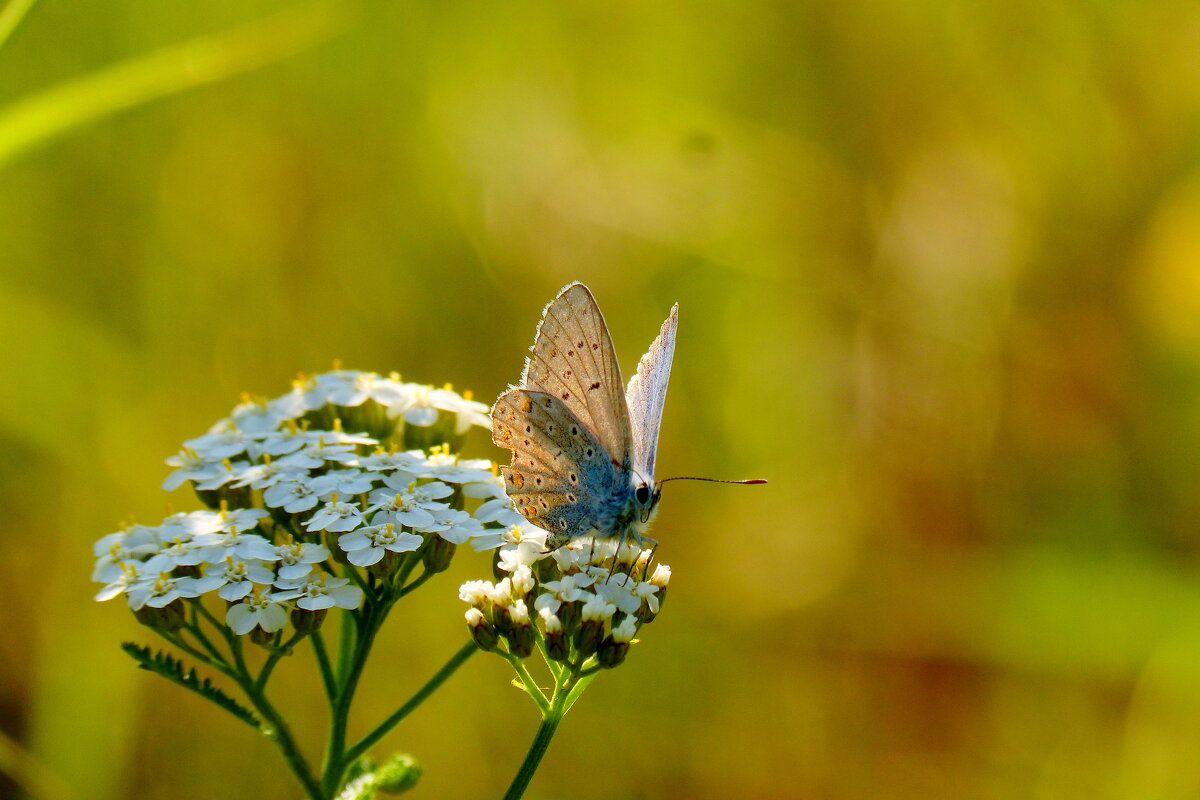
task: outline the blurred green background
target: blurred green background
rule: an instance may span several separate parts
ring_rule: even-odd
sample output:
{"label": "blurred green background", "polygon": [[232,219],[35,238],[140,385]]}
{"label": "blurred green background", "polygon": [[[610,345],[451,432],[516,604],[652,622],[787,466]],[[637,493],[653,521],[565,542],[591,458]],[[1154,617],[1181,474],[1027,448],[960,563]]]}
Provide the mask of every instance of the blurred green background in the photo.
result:
{"label": "blurred green background", "polygon": [[[354,6],[239,0],[69,2],[43,0],[0,52],[0,310],[0,471],[0,728],[8,739],[0,763],[38,798],[296,798],[276,751],[216,708],[132,666],[117,642],[153,639],[119,603],[92,603],[90,543],[129,516],[150,523],[193,500],[160,492],[164,458],[229,410],[243,393],[280,395],[296,373],[326,370],[333,361],[494,395],[517,376],[541,306],[572,278],[594,288],[628,371],[675,300],[681,305],[680,335],[659,460],[661,473],[771,478],[766,488],[673,483],[653,532],[675,574],[666,611],[623,667],[600,677],[564,723],[529,798],[1195,798],[1200,791],[1200,6],[1190,0],[972,3],[965,0],[597,3],[366,1]],[[426,765],[419,797],[499,797],[521,760],[538,720],[499,659],[478,657],[386,742]],[[486,573],[486,559],[466,553],[387,627],[357,709],[359,733],[404,699],[465,640],[457,583]],[[279,672],[279,700],[314,744],[324,720],[308,650]],[[482,436],[467,451],[502,458]]]}

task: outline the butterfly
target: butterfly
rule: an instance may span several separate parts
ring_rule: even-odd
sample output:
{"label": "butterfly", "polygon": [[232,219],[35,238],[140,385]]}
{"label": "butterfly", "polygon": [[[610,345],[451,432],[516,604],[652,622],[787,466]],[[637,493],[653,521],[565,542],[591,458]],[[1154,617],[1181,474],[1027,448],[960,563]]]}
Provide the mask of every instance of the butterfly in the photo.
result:
{"label": "butterfly", "polygon": [[625,389],[606,323],[590,289],[576,281],[564,287],[545,308],[518,386],[511,387],[494,402],[491,414],[493,443],[512,452],[512,464],[501,468],[508,496],[525,519],[548,532],[547,545],[551,550],[583,536],[651,541],[642,536],[658,509],[663,481],[655,483],[654,472],[659,431],[674,352],[678,315],[676,303]]}

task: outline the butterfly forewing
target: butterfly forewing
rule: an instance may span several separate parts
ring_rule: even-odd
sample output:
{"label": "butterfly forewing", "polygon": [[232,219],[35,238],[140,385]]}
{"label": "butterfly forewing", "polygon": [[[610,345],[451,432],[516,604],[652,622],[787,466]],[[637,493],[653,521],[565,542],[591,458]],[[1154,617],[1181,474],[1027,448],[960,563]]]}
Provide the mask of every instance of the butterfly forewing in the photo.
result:
{"label": "butterfly forewing", "polygon": [[612,343],[603,317],[592,294],[583,284],[573,283],[564,288],[545,309],[522,378],[522,388],[552,395],[591,432],[614,462],[628,470],[632,462],[633,449],[628,407],[621,391],[622,379]]}
{"label": "butterfly forewing", "polygon": [[633,468],[642,480],[653,481],[657,444],[665,399],[672,364],[677,326],[678,305],[676,304],[663,324],[659,334],[639,363],[636,373],[630,380],[626,393],[626,399],[629,410],[633,445]]}
{"label": "butterfly forewing", "polygon": [[529,521],[550,532],[549,545],[554,548],[571,539],[590,533],[604,517],[602,504],[613,498],[618,473],[598,439],[558,397],[542,392],[512,389],[497,398],[492,411],[494,444],[512,450],[512,465],[501,468],[506,482],[506,491],[516,507]]}

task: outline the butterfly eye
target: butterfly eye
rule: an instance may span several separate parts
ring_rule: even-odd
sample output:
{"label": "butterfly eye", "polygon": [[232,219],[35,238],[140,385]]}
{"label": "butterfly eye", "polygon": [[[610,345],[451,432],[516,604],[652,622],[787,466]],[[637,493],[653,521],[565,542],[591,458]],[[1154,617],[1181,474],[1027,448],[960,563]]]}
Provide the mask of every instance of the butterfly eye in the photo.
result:
{"label": "butterfly eye", "polygon": [[638,503],[645,504],[650,500],[650,491],[646,484],[640,484],[635,492]]}

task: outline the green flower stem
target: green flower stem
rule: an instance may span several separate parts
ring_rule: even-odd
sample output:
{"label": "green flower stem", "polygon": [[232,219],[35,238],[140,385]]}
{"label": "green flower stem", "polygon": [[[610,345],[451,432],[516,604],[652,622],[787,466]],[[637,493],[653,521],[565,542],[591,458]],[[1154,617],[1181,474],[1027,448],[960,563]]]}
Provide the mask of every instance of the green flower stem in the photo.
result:
{"label": "green flower stem", "polygon": [[347,765],[352,764],[425,700],[479,649],[473,641],[469,641],[423,686],[406,702],[365,737],[348,749],[343,759]]}
{"label": "green flower stem", "polygon": [[426,571],[414,581],[401,589],[397,597],[403,597],[418,588],[436,574],[431,572]]}
{"label": "green flower stem", "polygon": [[549,713],[551,705],[531,674],[519,658],[509,656],[508,659],[513,668],[517,673],[523,686],[527,693],[534,701],[542,712],[544,716]]}
{"label": "green flower stem", "polygon": [[[332,573],[341,577],[349,577],[355,585],[363,591],[364,595],[364,605],[375,601],[376,597],[376,592],[372,585],[361,576],[356,569],[350,566],[346,566],[343,572],[340,573],[335,570],[331,570]],[[329,546],[335,546],[335,540],[331,539]],[[331,562],[324,562],[328,565]]]}
{"label": "green flower stem", "polygon": [[579,674],[573,687],[569,688],[565,701],[564,710],[564,714],[571,708],[599,672],[601,668],[597,667],[590,670],[585,670]]}
{"label": "green flower stem", "polygon": [[336,670],[335,684],[338,688],[330,697],[331,703],[335,701],[337,692],[345,683],[358,631],[362,624],[362,619],[356,611],[343,616],[339,630],[339,640]]}
{"label": "green flower stem", "polygon": [[557,683],[552,701],[543,710],[543,718],[528,752],[516,776],[504,796],[504,800],[519,800],[523,795],[538,767],[563,717],[573,703],[574,699],[590,679],[580,680],[576,671]]}
{"label": "green flower stem", "polygon": [[417,564],[421,562],[424,551],[428,548],[430,540],[426,539],[417,550],[412,552],[404,562],[399,570],[393,577],[394,585],[403,587],[409,576]]}
{"label": "green flower stem", "polygon": [[331,795],[322,793],[322,788],[316,779],[307,761],[298,748],[289,728],[283,718],[247,673],[238,677],[238,683],[261,716],[271,726],[263,732],[279,746],[286,761],[304,788],[306,795],[313,800],[324,800]]}
{"label": "green flower stem", "polygon": [[[207,609],[201,604],[197,604],[200,613],[221,631],[233,655],[235,664],[231,667],[223,660],[207,657],[184,643],[177,637],[176,643],[192,654],[227,675],[237,683],[256,710],[269,727],[263,727],[262,732],[279,747],[286,761],[312,800],[324,800],[321,789],[282,716],[268,699],[263,688],[252,676],[245,661],[241,639],[226,627],[219,624]],[[193,630],[200,629],[197,624]]]}
{"label": "green flower stem", "polygon": [[522,796],[538,767],[562,718],[561,712],[547,714],[543,719],[528,753],[517,775],[504,796],[504,800],[519,800]]}
{"label": "green flower stem", "polygon": [[283,656],[289,653],[295,644],[307,634],[301,633],[297,633],[288,641],[280,645],[272,652],[263,666],[255,683],[256,686],[260,691],[264,689],[267,682],[275,667]]}
{"label": "green flower stem", "polygon": [[332,666],[329,660],[328,652],[319,629],[311,635],[311,639],[319,667],[324,687],[329,698],[333,697],[336,690],[336,686]]}
{"label": "green flower stem", "polygon": [[218,657],[213,657],[188,644],[179,633],[173,633],[159,632],[163,637],[172,644],[191,656],[215,669],[228,677],[235,678],[235,670]]}
{"label": "green flower stem", "polygon": [[332,705],[328,740],[323,764],[321,785],[327,797],[332,797],[340,787],[343,776],[349,765],[345,757],[346,731],[350,709],[358,683],[383,616],[368,612],[359,617],[358,634],[349,658],[349,663],[339,663],[339,669],[343,676]]}
{"label": "green flower stem", "polygon": [[228,662],[225,656],[210,640],[201,629],[200,621],[197,616],[198,610],[211,624],[216,624],[212,616],[204,607],[202,603],[198,600],[190,604],[190,619],[187,627],[204,648],[210,652],[213,656],[224,663]]}

